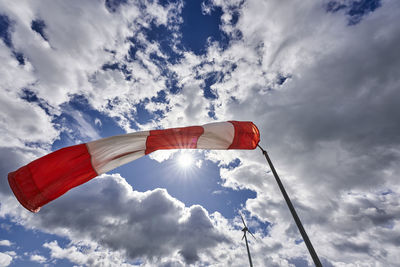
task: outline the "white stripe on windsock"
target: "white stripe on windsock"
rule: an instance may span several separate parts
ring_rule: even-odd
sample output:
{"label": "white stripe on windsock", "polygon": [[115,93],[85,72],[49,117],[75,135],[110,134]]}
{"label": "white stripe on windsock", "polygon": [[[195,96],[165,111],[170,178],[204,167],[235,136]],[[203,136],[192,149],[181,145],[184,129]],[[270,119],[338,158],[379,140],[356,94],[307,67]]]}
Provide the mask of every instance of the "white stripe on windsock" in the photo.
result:
{"label": "white stripe on windsock", "polygon": [[115,136],[110,137],[90,142],[86,144],[91,157],[92,165],[97,174],[105,173],[122,165],[137,159],[145,155],[147,137],[149,136],[149,131],[145,131],[141,132],[138,132]]}
{"label": "white stripe on windsock", "polygon": [[204,128],[204,132],[199,138],[197,144],[197,149],[228,149],[230,145],[231,145],[235,135],[235,130],[231,122],[220,122],[214,123],[206,124],[202,126]]}

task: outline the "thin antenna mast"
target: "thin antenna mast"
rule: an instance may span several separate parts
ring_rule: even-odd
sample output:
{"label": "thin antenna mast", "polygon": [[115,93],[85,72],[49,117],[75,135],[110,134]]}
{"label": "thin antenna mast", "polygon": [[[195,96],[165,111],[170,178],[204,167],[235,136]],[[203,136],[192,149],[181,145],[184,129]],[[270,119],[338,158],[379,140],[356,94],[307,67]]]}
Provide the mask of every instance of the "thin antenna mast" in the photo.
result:
{"label": "thin antenna mast", "polygon": [[286,202],[293,217],[300,232],[305,243],[312,258],[316,267],[322,267],[322,265],[314,248],[305,230],[289,197],[271,161],[266,150],[265,150],[259,145],[258,145],[266,159],[269,165],[271,170],[273,173],[277,183]]}

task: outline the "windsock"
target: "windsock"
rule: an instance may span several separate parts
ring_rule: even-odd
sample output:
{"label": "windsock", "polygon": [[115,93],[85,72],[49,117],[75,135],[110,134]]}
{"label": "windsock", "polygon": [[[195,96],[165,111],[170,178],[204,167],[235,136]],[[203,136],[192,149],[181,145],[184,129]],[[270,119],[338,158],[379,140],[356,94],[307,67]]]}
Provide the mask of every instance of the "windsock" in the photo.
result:
{"label": "windsock", "polygon": [[11,188],[19,202],[27,209],[33,212],[38,212],[42,206],[59,197],[69,190],[82,184],[99,175],[158,150],[173,149],[215,149],[219,150],[236,149],[255,149],[260,139],[259,129],[251,122],[229,121],[206,124],[202,126],[195,126],[136,132],[122,135],[109,137],[86,143],[63,148],[37,159],[13,172],[8,173],[8,180]]}

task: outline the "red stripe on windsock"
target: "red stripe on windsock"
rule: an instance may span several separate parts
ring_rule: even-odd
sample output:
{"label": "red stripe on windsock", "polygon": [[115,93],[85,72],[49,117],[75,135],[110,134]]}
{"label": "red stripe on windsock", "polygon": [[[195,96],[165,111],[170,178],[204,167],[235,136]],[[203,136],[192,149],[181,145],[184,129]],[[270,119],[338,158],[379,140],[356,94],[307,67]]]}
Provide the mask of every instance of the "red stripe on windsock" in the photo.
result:
{"label": "red stripe on windsock", "polygon": [[19,169],[8,174],[8,178],[10,186],[18,200],[24,207],[33,212],[39,211],[40,207],[62,195],[70,189],[88,181],[97,176],[91,164],[91,157],[85,144],[81,144],[58,150],[38,159]]}
{"label": "red stripe on windsock", "polygon": [[235,135],[232,143],[229,147],[228,149],[255,149],[257,146],[260,140],[260,136],[258,128],[251,122],[234,121],[230,121],[228,122],[232,123],[235,129]]}
{"label": "red stripe on windsock", "polygon": [[198,138],[202,135],[204,131],[203,127],[199,126],[189,126],[191,127],[175,128],[160,130],[151,130],[149,136],[147,137],[145,154],[148,154],[157,150],[168,149],[192,149],[197,148],[197,144]]}

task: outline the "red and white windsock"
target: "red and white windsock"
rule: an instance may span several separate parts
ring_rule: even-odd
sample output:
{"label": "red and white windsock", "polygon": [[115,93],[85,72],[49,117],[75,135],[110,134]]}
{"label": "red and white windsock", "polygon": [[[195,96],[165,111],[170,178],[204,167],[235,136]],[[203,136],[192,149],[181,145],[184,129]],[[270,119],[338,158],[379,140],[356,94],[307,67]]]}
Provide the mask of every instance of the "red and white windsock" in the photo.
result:
{"label": "red and white windsock", "polygon": [[226,122],[211,123],[201,126],[195,126],[138,132],[105,138],[87,143],[63,148],[40,158],[8,174],[8,181],[16,197],[24,207],[33,212],[38,212],[42,206],[64,194],[69,190],[86,182],[99,175],[157,150],[166,149],[255,149],[260,139],[259,129],[251,122],[230,121]]}

